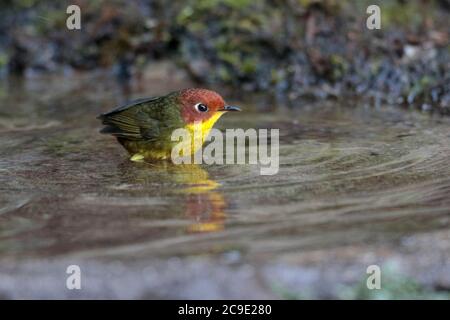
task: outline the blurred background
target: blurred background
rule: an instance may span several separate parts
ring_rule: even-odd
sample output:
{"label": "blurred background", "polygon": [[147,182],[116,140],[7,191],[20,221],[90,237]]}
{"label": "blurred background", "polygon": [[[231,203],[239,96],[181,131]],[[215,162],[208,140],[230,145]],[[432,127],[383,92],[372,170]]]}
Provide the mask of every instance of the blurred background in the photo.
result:
{"label": "blurred background", "polygon": [[[450,297],[450,117],[450,0],[321,1],[303,0],[153,0],[1,0],[0,13],[0,298],[49,298],[304,299],[405,299]],[[113,137],[98,134],[101,125],[96,116],[134,98],[155,96],[195,85],[217,90],[229,104],[240,106],[244,112],[225,114],[215,126],[219,129],[232,128],[279,129],[279,173],[262,177],[258,165],[208,165],[174,166],[170,162],[135,164]],[[67,290],[65,269],[72,264],[81,266],[83,290]],[[370,291],[366,285],[368,265],[378,265],[382,272],[382,289]],[[381,30],[369,30],[366,25],[368,5],[379,4],[381,11]],[[81,30],[68,30],[66,8],[73,3],[81,8]]]}
{"label": "blurred background", "polygon": [[[450,4],[448,0],[381,1],[293,0],[190,0],[186,1],[134,0],[55,1],[37,0],[5,0],[0,3],[0,69],[1,75],[25,76],[38,73],[69,73],[109,70],[127,94],[136,87],[151,62],[162,60],[171,61],[174,70],[182,70],[192,80],[203,85],[225,85],[243,92],[258,91],[276,97],[277,101],[289,105],[302,99],[310,99],[361,97],[373,104],[387,103],[442,113],[450,113],[449,19]],[[371,4],[381,5],[381,30],[368,30],[366,26],[366,8]],[[66,7],[76,3],[81,9],[81,30],[67,30],[66,25]]]}

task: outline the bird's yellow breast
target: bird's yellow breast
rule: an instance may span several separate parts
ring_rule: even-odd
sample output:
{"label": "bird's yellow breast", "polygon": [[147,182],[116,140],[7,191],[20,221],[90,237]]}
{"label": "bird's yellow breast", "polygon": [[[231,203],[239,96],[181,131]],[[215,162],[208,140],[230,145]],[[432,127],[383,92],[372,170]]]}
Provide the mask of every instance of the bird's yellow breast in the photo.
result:
{"label": "bird's yellow breast", "polygon": [[[190,138],[182,141],[179,146],[182,151],[189,150],[191,156],[201,148],[213,126],[222,115],[224,112],[216,112],[208,119],[203,121],[199,121],[186,125],[185,128],[188,131]],[[125,148],[130,152],[131,156],[130,160],[139,162],[147,158],[150,159],[169,159],[171,156],[171,148],[169,144],[168,147],[157,147],[154,145],[152,149],[147,145],[132,141],[125,141],[124,144]],[[183,151],[180,155],[186,156]]]}
{"label": "bird's yellow breast", "polygon": [[209,119],[202,121],[198,121],[187,125],[186,128],[189,132],[191,137],[191,153],[193,154],[199,150],[205,141],[211,130],[214,125],[217,121],[224,113],[219,111],[213,114]]}

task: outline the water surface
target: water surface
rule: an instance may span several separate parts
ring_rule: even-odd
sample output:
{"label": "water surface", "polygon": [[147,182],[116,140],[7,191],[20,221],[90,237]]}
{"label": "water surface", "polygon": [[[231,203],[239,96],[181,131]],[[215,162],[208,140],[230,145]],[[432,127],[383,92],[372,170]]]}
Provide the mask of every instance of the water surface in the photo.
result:
{"label": "water surface", "polygon": [[[115,106],[120,100],[111,81],[100,74],[63,78],[52,77],[33,79],[13,88],[3,85],[0,97],[0,260],[17,266],[30,261],[55,261],[67,259],[105,263],[109,261],[167,261],[172,258],[213,263],[204,270],[220,266],[223,256],[253,266],[285,262],[298,255],[308,258],[319,252],[324,259],[330,259],[335,250],[354,247],[366,253],[381,245],[392,254],[398,253],[400,242],[415,236],[441,234],[448,240],[450,205],[450,129],[448,119],[387,107],[376,109],[353,102],[343,105],[327,102],[289,109],[275,104],[269,110],[260,106],[259,99],[237,99],[228,102],[242,106],[245,112],[225,115],[219,122],[218,128],[280,128],[280,169],[277,175],[262,176],[257,165],[206,165],[136,164],[127,160],[127,154],[113,138],[98,134],[100,124],[94,116]],[[135,93],[136,97],[163,93],[187,85],[175,82],[160,84],[145,93]],[[436,250],[444,264],[448,264],[448,251],[431,246],[429,250]],[[164,297],[179,297],[173,289]],[[230,293],[216,297],[237,297]]]}

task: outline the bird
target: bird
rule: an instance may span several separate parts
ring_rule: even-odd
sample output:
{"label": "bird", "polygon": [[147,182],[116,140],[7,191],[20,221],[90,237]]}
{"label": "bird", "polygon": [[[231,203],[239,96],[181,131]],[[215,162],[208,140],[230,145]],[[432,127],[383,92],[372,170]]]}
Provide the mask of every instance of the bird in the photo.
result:
{"label": "bird", "polygon": [[[201,148],[212,127],[223,114],[229,111],[242,111],[239,107],[227,105],[222,97],[217,92],[201,88],[190,88],[172,92],[166,95],[135,100],[106,113],[101,114],[96,118],[102,121],[103,127],[99,133],[113,135],[128,152],[132,161],[141,162],[148,160],[165,160],[171,158],[172,149],[177,142],[172,140],[171,136],[174,131],[181,128],[186,129],[194,139],[202,139],[198,142],[191,141],[192,148],[189,149],[192,155]],[[195,135],[194,130],[199,130],[202,135]]]}

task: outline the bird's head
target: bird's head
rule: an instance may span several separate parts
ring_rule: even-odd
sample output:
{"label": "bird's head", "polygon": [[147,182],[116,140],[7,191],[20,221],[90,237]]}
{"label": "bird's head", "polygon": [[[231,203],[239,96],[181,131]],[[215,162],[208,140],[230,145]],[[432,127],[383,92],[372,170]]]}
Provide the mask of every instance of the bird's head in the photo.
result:
{"label": "bird's head", "polygon": [[196,122],[214,122],[218,120],[221,115],[228,111],[241,111],[238,107],[226,105],[222,97],[217,93],[213,91],[205,89],[196,89],[185,89],[180,91],[180,95],[181,113],[184,120],[187,124],[192,124]]}

